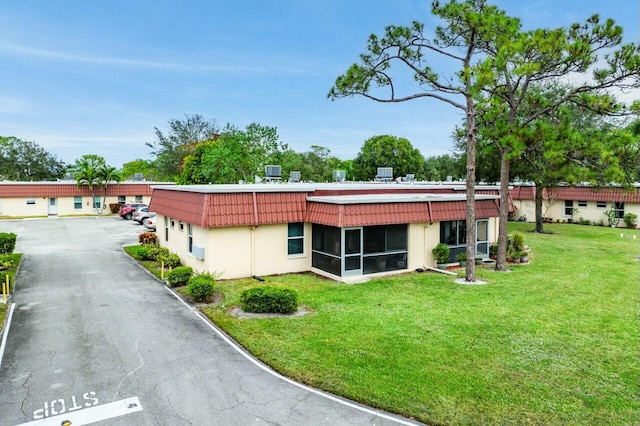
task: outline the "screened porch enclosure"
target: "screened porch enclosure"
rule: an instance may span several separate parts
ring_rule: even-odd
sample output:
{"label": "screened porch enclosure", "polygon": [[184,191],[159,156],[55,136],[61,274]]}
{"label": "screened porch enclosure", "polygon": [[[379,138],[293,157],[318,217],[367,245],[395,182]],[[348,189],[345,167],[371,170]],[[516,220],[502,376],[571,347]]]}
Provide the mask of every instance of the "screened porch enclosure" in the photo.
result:
{"label": "screened porch enclosure", "polygon": [[394,225],[354,227],[342,228],[316,224],[312,224],[312,266],[319,269],[337,276],[353,276],[383,272],[407,269],[408,226],[406,224]]}

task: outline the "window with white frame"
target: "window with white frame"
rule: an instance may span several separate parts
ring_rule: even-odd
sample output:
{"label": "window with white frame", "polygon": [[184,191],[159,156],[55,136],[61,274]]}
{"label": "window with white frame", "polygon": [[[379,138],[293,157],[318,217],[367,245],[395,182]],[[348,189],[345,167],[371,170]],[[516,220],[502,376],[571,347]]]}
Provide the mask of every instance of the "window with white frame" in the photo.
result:
{"label": "window with white frame", "polygon": [[82,209],[82,197],[80,196],[74,196],[74,209]]}
{"label": "window with white frame", "polygon": [[164,216],[164,227],[165,231],[164,235],[165,237],[165,241],[168,241],[169,239],[169,230],[168,226],[169,220],[168,222],[168,217]]}
{"label": "window with white frame", "polygon": [[141,195],[135,195],[135,202],[138,203],[142,203],[143,201],[143,196]]}
{"label": "window with white frame", "polygon": [[606,208],[607,206],[607,205],[606,201],[597,201],[596,203],[596,207],[599,208]]}
{"label": "window with white frame", "polygon": [[26,204],[28,205],[32,205],[36,204],[35,197],[29,197],[27,198],[26,199]]}
{"label": "window with white frame", "polygon": [[170,218],[170,227],[173,228],[175,227],[175,220],[172,218]]}
{"label": "window with white frame", "polygon": [[578,207],[586,208],[587,206],[587,201],[581,200],[579,200],[578,203]]}
{"label": "window with white frame", "polygon": [[178,224],[179,231],[183,232],[184,230],[184,223],[180,221],[179,222],[179,226]]}
{"label": "window with white frame", "polygon": [[287,238],[288,255],[299,255],[304,253],[304,222],[297,222],[295,223],[289,223],[288,226],[288,240]]}
{"label": "window with white frame", "polygon": [[101,207],[101,200],[100,196],[95,196],[93,199],[93,208],[96,209],[100,209]]}
{"label": "window with white frame", "polygon": [[187,224],[188,244],[188,253],[192,253],[193,243],[193,229],[191,224]]}
{"label": "window with white frame", "polygon": [[122,195],[119,195],[118,197],[118,201],[116,202],[121,203],[123,204],[126,203],[126,196]]}
{"label": "window with white frame", "polygon": [[574,207],[573,206],[573,200],[565,200],[564,205],[564,214],[567,216],[572,216]]}

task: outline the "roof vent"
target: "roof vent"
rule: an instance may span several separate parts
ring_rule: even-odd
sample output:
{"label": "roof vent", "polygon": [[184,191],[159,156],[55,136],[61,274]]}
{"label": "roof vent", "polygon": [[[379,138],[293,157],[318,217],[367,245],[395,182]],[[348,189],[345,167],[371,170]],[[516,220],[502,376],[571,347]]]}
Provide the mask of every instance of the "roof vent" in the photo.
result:
{"label": "roof vent", "polygon": [[392,180],[393,178],[393,168],[389,167],[378,167],[377,170],[376,181],[383,181],[387,182]]}
{"label": "roof vent", "polygon": [[281,177],[281,175],[282,169],[280,165],[268,165],[266,166],[265,167],[265,177],[267,181],[279,181]]}
{"label": "roof vent", "polygon": [[334,170],[333,173],[333,178],[335,182],[344,182],[346,178],[346,171],[344,170]]}
{"label": "roof vent", "polygon": [[300,182],[301,172],[299,171],[291,171],[289,175],[289,182]]}

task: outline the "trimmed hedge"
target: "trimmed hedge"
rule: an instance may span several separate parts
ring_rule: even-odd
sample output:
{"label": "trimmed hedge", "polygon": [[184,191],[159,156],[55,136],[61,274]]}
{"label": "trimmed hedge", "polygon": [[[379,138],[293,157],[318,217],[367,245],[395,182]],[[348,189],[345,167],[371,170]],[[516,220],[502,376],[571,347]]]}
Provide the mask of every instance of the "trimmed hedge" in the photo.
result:
{"label": "trimmed hedge", "polygon": [[247,312],[260,313],[275,313],[290,314],[296,312],[298,305],[298,293],[294,290],[286,288],[282,288],[269,286],[264,286],[260,287],[256,287],[243,291],[240,299],[243,310]]}
{"label": "trimmed hedge", "polygon": [[180,258],[177,254],[171,253],[161,253],[156,256],[156,261],[159,262],[164,262],[164,267],[171,268],[175,268],[179,266],[180,266]]}
{"label": "trimmed hedge", "polygon": [[170,287],[174,287],[186,285],[189,281],[193,274],[193,268],[186,266],[179,266],[168,273],[167,278],[167,282]]}
{"label": "trimmed hedge", "polygon": [[215,289],[215,279],[212,275],[208,274],[201,274],[189,278],[187,290],[191,297],[200,302],[207,302],[213,293]]}
{"label": "trimmed hedge", "polygon": [[13,233],[0,233],[0,254],[8,254],[12,253],[15,249],[17,235]]}

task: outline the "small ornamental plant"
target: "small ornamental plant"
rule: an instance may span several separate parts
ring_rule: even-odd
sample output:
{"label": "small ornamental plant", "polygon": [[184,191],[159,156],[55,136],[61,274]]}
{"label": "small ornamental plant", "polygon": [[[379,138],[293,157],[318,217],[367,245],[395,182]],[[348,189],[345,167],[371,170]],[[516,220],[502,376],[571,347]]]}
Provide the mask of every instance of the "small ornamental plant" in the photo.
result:
{"label": "small ornamental plant", "polygon": [[432,249],[432,253],[435,259],[437,264],[444,264],[448,263],[450,252],[450,247],[443,243],[439,243]]}
{"label": "small ornamental plant", "polygon": [[139,234],[139,243],[141,244],[145,244],[156,245],[157,243],[157,235],[154,233],[150,232],[147,232]]}
{"label": "small ornamental plant", "polygon": [[257,313],[270,313],[291,314],[297,311],[298,307],[298,293],[293,289],[268,286],[262,286],[244,290],[240,299],[243,311]]}
{"label": "small ornamental plant", "polygon": [[202,302],[207,302],[215,290],[215,279],[212,275],[208,274],[200,274],[190,278],[188,282],[187,289],[188,293],[195,301]]}
{"label": "small ornamental plant", "polygon": [[623,220],[625,224],[628,228],[635,228],[637,225],[637,215],[633,213],[627,213],[623,216]]}
{"label": "small ornamental plant", "polygon": [[193,268],[186,266],[179,266],[168,273],[167,278],[167,282],[170,287],[174,287],[183,286],[187,284],[189,280],[193,275]]}

